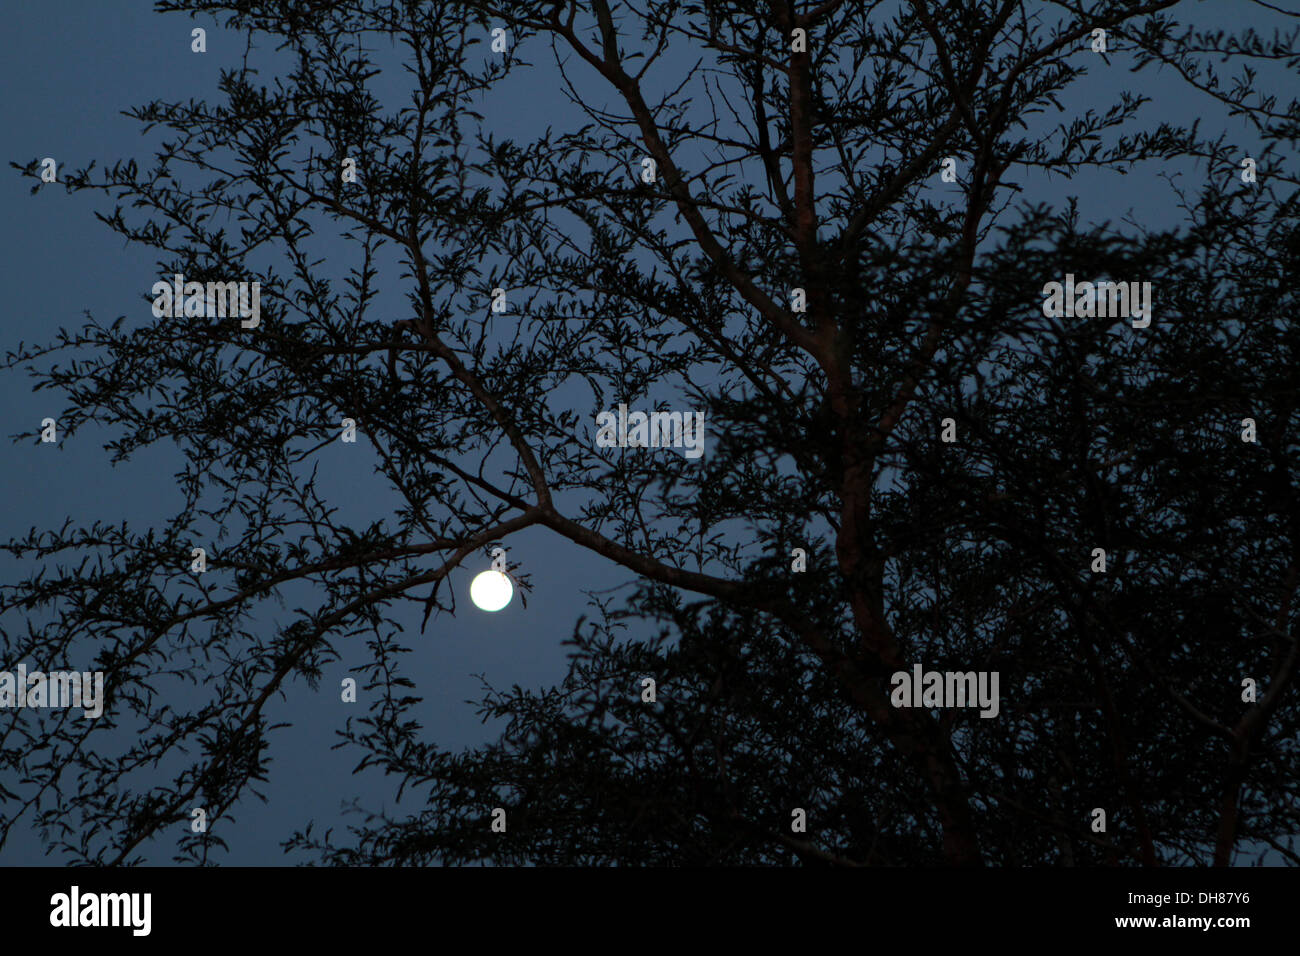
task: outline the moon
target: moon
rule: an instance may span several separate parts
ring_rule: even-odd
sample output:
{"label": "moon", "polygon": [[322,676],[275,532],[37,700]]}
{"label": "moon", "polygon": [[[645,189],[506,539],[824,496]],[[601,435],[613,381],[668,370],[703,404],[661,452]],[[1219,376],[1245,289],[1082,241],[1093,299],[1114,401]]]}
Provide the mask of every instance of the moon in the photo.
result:
{"label": "moon", "polygon": [[479,573],[472,581],[470,587],[470,597],[475,606],[484,611],[495,612],[505,607],[511,601],[513,594],[513,586],[508,576],[502,572],[490,569]]}

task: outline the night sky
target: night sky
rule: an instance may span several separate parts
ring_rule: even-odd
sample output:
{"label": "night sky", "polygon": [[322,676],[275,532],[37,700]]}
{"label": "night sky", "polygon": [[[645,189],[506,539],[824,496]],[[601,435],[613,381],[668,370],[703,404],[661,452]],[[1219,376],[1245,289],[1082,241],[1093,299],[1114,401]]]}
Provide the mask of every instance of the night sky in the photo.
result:
{"label": "night sky", "polygon": [[[236,65],[244,54],[245,36],[224,31],[214,21],[153,12],[148,0],[6,4],[2,101],[6,173],[0,193],[6,297],[1,330],[5,351],[19,344],[52,340],[59,326],[76,327],[87,312],[104,321],[124,315],[129,323],[150,321],[148,291],[158,275],[152,250],[126,246],[92,215],[111,208],[103,195],[48,187],[31,196],[32,183],[6,164],[50,156],[69,169],[133,156],[146,160],[158,139],[120,111],[157,97],[220,99],[215,85],[221,67]],[[417,677],[426,735],[445,747],[458,748],[493,738],[466,699],[478,698],[481,673],[493,686],[545,686],[565,672],[565,641],[585,607],[587,591],[625,585],[631,574],[539,528],[510,538],[510,557],[532,576],[533,592],[495,615],[476,611],[468,602],[468,582],[488,561],[473,556],[452,580],[458,596],[458,618],[441,617],[419,634],[419,611],[409,611],[407,672]],[[293,724],[272,734],[271,778],[263,803],[248,801],[234,810],[236,824],[222,827],[231,850],[216,861],[241,865],[308,861],[285,857],[278,844],[310,819],[325,827],[346,821],[341,808],[354,800],[371,809],[393,808],[396,781],[374,772],[352,775],[359,753],[330,749],[349,710],[339,699],[339,681],[364,647],[349,648],[314,691],[299,677],[268,711],[269,719]],[[111,434],[86,430],[57,446],[8,441],[0,445],[4,537],[73,522],[126,521],[139,528],[165,519],[182,500],[172,477],[182,464],[180,454],[161,443],[114,467],[102,446]],[[1154,188],[1149,177],[1091,173],[1071,179],[1020,175],[1024,200],[1060,204],[1077,194],[1085,218],[1117,220],[1129,213],[1146,225],[1172,224],[1178,217],[1167,189]],[[562,96],[550,44],[536,39],[515,52],[536,64],[496,91],[484,112],[493,131],[525,142],[548,122],[560,130],[583,119]],[[1143,72],[1134,81],[1117,54],[1109,68],[1099,64],[1074,93],[1100,103],[1128,84],[1155,99],[1145,110],[1152,123],[1205,113],[1205,102],[1167,73]],[[382,514],[393,498],[377,484],[369,459],[340,445],[329,450],[322,489],[358,520]],[[0,397],[9,436],[32,429],[64,408],[60,395],[33,391],[27,375],[12,369],[0,374]],[[400,68],[401,49],[377,40],[366,43],[385,72],[380,88],[400,98],[408,78]],[[28,829],[0,851],[0,862],[12,865],[63,862],[44,855],[36,834]],[[1203,25],[1240,26],[1238,4],[1218,2],[1178,8]],[[155,841],[144,850],[150,863],[168,863],[174,848]],[[208,29],[206,55],[190,52],[190,30],[197,25]],[[680,49],[657,67],[671,73],[693,58]],[[1251,142],[1244,124],[1224,122],[1246,150]],[[6,582],[26,571],[5,557],[0,572]],[[591,82],[594,103],[611,97],[603,84]],[[257,63],[275,63],[271,50],[256,50]],[[20,629],[24,622],[10,615],[0,626]],[[89,661],[68,661],[65,666],[89,670]],[[1069,117],[1047,116],[1038,120],[1052,125]],[[394,310],[402,309],[400,290],[393,290]]]}

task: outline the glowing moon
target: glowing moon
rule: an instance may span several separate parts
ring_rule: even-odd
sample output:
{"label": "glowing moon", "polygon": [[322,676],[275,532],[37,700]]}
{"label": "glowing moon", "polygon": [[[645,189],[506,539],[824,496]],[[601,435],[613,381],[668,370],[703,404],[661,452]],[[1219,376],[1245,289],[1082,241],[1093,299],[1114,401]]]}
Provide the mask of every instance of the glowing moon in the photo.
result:
{"label": "glowing moon", "polygon": [[482,610],[492,612],[502,609],[509,603],[513,595],[513,586],[508,576],[500,571],[489,569],[478,574],[472,581],[470,587],[470,596],[473,603]]}

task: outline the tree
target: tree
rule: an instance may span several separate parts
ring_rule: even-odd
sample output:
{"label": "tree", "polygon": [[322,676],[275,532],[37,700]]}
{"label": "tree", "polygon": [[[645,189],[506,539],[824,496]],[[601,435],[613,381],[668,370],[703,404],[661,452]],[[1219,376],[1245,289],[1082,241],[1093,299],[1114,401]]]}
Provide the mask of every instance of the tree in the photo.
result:
{"label": "tree", "polygon": [[[426,802],[409,818],[370,814],[344,839],[306,827],[287,844],[334,862],[738,862],[1019,864],[1226,863],[1267,850],[1297,863],[1295,632],[1300,536],[1296,471],[1295,194],[1281,157],[1296,138],[1297,110],[1266,92],[1270,64],[1294,64],[1296,34],[1195,29],[1178,2],[645,3],[163,1],[159,10],[210,13],[291,55],[293,66],[267,85],[250,65],[222,74],[220,104],[153,102],[132,114],[169,135],[147,169],[127,161],[66,176],[68,188],[111,195],[110,228],[159,252],[159,274],[201,282],[260,281],[260,324],[164,316],[137,327],[96,322],[10,356],[66,395],[65,437],[91,423],[113,427],[116,457],[170,438],[184,454],[185,508],[157,528],[67,527],[8,545],[36,569],[0,605],[33,621],[25,633],[5,633],[5,663],[88,643],[108,677],[112,715],[93,729],[127,729],[129,742],[107,757],[73,724],[10,711],[4,760],[30,787],[1,795],[36,814],[52,844],[82,860],[124,863],[201,798],[213,827],[185,850],[205,860],[224,816],[264,780],[268,698],[320,677],[344,641],[366,638],[371,709],[344,737]],[[529,527],[545,528],[628,569],[638,592],[577,622],[570,675],[554,689],[487,691],[482,710],[509,723],[498,743],[456,754],[425,738],[411,712],[420,687],[401,671],[404,608],[455,613],[448,577],[464,560]],[[1167,229],[1113,220],[1104,205],[1017,200],[1035,181],[1125,170],[1166,186],[1183,219]],[[384,519],[352,526],[317,491],[313,466],[350,418],[398,503]],[[574,110],[539,138],[517,143],[483,119],[485,98],[525,72],[565,84]],[[1153,120],[1146,95],[1090,101],[1086,77],[1125,63],[1144,78],[1163,66],[1181,77],[1223,128]],[[598,412],[663,407],[705,415],[702,457],[599,441]],[[1048,315],[1045,285],[1070,276],[1152,283],[1154,315]],[[896,706],[892,686],[914,669],[998,674],[1000,710]],[[383,103],[367,47],[389,41],[405,51],[410,103]],[[1246,183],[1228,115],[1253,123],[1258,181]],[[300,603],[269,638],[243,629],[278,598]],[[182,708],[159,687],[181,673],[198,677]],[[207,547],[208,572],[185,575],[194,546]],[[508,839],[486,825],[496,806],[508,810]],[[396,316],[386,294],[396,275],[406,295]]]}

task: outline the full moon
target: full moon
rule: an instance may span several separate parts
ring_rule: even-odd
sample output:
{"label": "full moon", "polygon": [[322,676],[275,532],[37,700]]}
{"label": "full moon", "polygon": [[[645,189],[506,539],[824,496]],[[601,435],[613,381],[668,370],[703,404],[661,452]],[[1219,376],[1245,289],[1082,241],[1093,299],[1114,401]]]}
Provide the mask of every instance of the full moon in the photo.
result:
{"label": "full moon", "polygon": [[513,586],[508,576],[500,571],[489,569],[478,574],[472,581],[470,587],[470,596],[473,603],[481,610],[495,612],[505,607],[510,601],[513,595]]}

